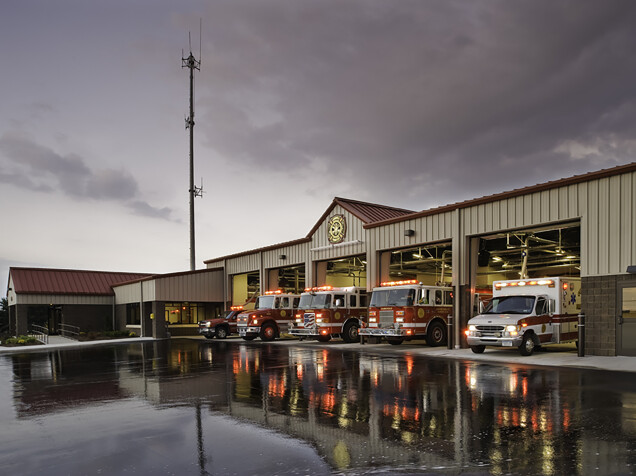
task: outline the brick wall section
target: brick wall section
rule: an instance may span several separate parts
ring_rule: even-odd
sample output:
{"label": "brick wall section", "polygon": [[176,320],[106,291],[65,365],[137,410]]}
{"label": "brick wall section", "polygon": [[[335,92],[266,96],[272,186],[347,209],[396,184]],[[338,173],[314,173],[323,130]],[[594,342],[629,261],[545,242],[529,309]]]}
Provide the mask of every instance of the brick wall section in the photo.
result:
{"label": "brick wall section", "polygon": [[617,313],[618,297],[617,293],[618,283],[635,280],[633,276],[628,275],[598,276],[582,278],[582,310],[585,314],[586,335],[585,342],[585,355],[612,356],[617,355]]}

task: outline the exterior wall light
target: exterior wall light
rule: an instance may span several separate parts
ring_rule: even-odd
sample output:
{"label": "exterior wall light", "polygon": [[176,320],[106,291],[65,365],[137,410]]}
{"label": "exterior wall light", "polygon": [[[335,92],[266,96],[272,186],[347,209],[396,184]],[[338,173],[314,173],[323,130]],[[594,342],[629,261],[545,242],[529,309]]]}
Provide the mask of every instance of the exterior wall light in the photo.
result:
{"label": "exterior wall light", "polygon": [[404,236],[411,237],[415,235],[415,230],[411,229],[407,229],[405,230],[404,231]]}

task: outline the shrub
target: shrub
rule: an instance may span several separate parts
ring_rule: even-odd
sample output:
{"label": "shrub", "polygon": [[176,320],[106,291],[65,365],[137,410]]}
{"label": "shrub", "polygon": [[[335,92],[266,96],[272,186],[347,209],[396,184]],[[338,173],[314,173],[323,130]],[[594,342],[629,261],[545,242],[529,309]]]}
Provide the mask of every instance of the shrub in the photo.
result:
{"label": "shrub", "polygon": [[136,333],[134,331],[130,331],[128,335],[130,337],[137,337]]}
{"label": "shrub", "polygon": [[35,337],[21,335],[17,337],[12,337],[7,339],[3,341],[3,345],[8,346],[17,346],[34,345],[38,345],[42,343]]}

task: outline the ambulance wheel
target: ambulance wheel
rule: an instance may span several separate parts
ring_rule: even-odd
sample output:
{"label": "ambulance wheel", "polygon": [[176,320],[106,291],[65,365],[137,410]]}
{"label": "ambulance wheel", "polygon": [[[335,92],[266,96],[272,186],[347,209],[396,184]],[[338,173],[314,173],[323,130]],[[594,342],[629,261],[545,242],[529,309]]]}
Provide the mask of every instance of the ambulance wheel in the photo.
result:
{"label": "ambulance wheel", "polygon": [[474,346],[470,346],[471,349],[473,353],[480,354],[484,352],[486,346],[484,345],[478,345]]}
{"label": "ambulance wheel", "polygon": [[266,324],[264,324],[261,329],[260,336],[261,340],[264,341],[273,341],[276,337],[276,330],[274,325],[270,323]]}
{"label": "ambulance wheel", "polygon": [[318,337],[318,341],[321,342],[329,342],[331,339],[331,335],[321,335],[319,336]]}
{"label": "ambulance wheel", "polygon": [[523,356],[531,356],[535,348],[535,343],[533,339],[532,333],[526,332],[523,336],[521,345],[519,347],[520,354]]}
{"label": "ambulance wheel", "polygon": [[345,325],[342,335],[343,342],[350,343],[359,342],[360,338],[358,334],[359,327],[358,323],[354,322],[350,322]]}
{"label": "ambulance wheel", "polygon": [[247,341],[251,341],[255,339],[258,336],[254,335],[246,335],[242,337],[242,338]]}
{"label": "ambulance wheel", "polygon": [[404,339],[402,338],[386,338],[387,342],[392,345],[399,345],[403,343]]}
{"label": "ambulance wheel", "polygon": [[437,346],[446,345],[446,328],[440,321],[436,321],[431,324],[427,330],[426,339],[428,345],[433,347]]}
{"label": "ambulance wheel", "polygon": [[227,338],[228,332],[226,327],[224,326],[218,326],[216,329],[216,335],[217,339],[223,339]]}

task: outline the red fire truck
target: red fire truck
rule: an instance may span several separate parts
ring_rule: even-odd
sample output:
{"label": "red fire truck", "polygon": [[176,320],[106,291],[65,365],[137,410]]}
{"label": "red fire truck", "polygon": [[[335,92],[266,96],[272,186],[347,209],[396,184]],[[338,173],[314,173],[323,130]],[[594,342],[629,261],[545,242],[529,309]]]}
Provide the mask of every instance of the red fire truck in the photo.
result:
{"label": "red fire truck", "polygon": [[298,304],[301,295],[285,293],[281,290],[268,291],[263,295],[259,296],[255,305],[255,309],[251,311],[246,311],[239,314],[237,321],[238,334],[245,340],[252,340],[260,336],[261,340],[266,341],[270,341],[276,339],[282,333],[287,332],[289,324],[293,318],[294,312]]}
{"label": "red fire truck", "polygon": [[290,323],[289,333],[300,338],[313,338],[325,342],[334,337],[340,336],[346,343],[359,342],[358,330],[366,320],[367,310],[367,300],[366,289],[359,287],[342,287],[322,286],[320,287],[306,288],[305,292],[301,294],[298,310],[295,315],[295,320]]}
{"label": "red fire truck", "polygon": [[399,345],[405,340],[425,337],[427,342],[431,346],[438,346],[446,344],[448,319],[453,311],[453,291],[452,287],[429,286],[423,285],[416,280],[406,280],[402,281],[385,282],[373,290],[368,312],[368,325],[360,330],[359,335],[364,336],[385,338],[390,344]]}

